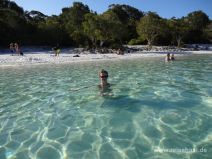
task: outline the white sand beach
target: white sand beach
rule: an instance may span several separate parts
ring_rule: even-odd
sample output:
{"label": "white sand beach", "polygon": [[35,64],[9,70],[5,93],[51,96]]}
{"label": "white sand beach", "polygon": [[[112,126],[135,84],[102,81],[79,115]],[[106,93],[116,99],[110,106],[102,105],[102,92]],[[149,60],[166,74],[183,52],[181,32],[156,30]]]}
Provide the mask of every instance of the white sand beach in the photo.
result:
{"label": "white sand beach", "polygon": [[[148,58],[156,57],[165,58],[166,54],[169,53],[174,53],[176,57],[180,56],[198,54],[211,54],[212,56],[212,50],[201,50],[197,51],[189,50],[182,50],[184,49],[178,50],[167,50],[169,49],[162,50],[161,46],[156,49],[152,49],[151,51],[143,50],[139,49],[139,46],[135,46],[136,50],[130,50],[130,52],[125,51],[123,55],[119,55],[115,53],[101,53],[97,52],[83,51],[83,49],[66,49],[62,50],[59,56],[54,56],[54,52],[46,50],[42,51],[33,51],[33,49],[30,49],[30,51],[24,52],[24,56],[12,55],[9,53],[4,53],[4,54],[0,52],[0,67],[7,66],[27,65],[44,64],[55,64],[66,63],[81,62],[91,61],[112,60],[133,59],[143,58],[150,57]],[[73,57],[77,55],[80,57]]]}

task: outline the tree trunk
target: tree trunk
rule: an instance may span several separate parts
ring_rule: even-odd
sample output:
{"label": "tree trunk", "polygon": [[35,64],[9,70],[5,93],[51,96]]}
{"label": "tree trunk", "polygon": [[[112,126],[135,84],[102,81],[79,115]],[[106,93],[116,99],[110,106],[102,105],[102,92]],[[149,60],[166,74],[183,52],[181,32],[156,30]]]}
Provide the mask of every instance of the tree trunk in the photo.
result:
{"label": "tree trunk", "polygon": [[182,38],[180,37],[178,37],[177,40],[177,47],[179,48],[181,46],[181,42]]}
{"label": "tree trunk", "polygon": [[153,41],[152,39],[147,39],[148,43],[148,50],[151,50],[152,49],[152,45]]}
{"label": "tree trunk", "polygon": [[101,48],[104,44],[104,41],[100,41],[100,46]]}

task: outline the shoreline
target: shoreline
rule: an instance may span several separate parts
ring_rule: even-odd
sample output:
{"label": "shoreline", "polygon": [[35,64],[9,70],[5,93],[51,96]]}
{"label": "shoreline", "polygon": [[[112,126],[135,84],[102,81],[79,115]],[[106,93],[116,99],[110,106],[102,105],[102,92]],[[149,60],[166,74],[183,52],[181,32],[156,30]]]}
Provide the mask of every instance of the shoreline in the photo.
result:
{"label": "shoreline", "polygon": [[[212,55],[212,51],[207,51],[203,50],[197,51],[169,51],[166,50],[162,51],[142,51],[136,52],[126,53],[123,55],[119,55],[112,53],[107,53],[103,54],[97,53],[93,54],[89,52],[74,53],[72,52],[63,52],[58,56],[60,57],[55,57],[53,52],[49,52],[45,51],[41,52],[29,52],[24,54],[24,56],[20,56],[16,55],[12,56],[11,54],[0,54],[0,67],[24,66],[28,65],[59,64],[74,63],[89,62],[117,60],[137,59],[140,58],[165,58],[166,54],[169,53],[174,53],[176,57],[192,55],[204,55],[209,54],[207,55]],[[79,55],[79,57],[74,57],[74,55]]]}

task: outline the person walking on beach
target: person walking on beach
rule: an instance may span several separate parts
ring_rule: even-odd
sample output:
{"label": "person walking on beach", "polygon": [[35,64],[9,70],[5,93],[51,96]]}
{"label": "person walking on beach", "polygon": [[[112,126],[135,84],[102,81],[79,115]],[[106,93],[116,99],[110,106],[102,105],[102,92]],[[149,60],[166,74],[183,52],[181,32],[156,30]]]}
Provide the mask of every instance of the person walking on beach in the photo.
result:
{"label": "person walking on beach", "polygon": [[15,43],[10,43],[9,47],[10,51],[12,54],[13,55],[15,51],[14,44]]}
{"label": "person walking on beach", "polygon": [[54,52],[55,52],[55,56],[59,56],[61,50],[60,49],[59,44],[57,44],[57,46],[53,48]]}

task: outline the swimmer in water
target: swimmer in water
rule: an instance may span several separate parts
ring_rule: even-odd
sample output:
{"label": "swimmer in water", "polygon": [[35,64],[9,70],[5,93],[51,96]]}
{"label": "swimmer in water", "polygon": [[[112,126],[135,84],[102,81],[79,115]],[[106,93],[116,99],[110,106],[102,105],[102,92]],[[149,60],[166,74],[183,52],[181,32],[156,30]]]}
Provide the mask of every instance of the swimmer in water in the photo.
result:
{"label": "swimmer in water", "polygon": [[98,85],[101,90],[100,95],[103,96],[112,96],[111,90],[112,91],[110,88],[111,84],[107,82],[108,74],[108,72],[106,70],[102,69],[99,74],[100,82],[100,84]]}
{"label": "swimmer in water", "polygon": [[108,74],[108,72],[106,70],[102,69],[99,74],[100,82],[100,83],[99,87],[102,88],[110,87],[110,83],[107,82]]}

